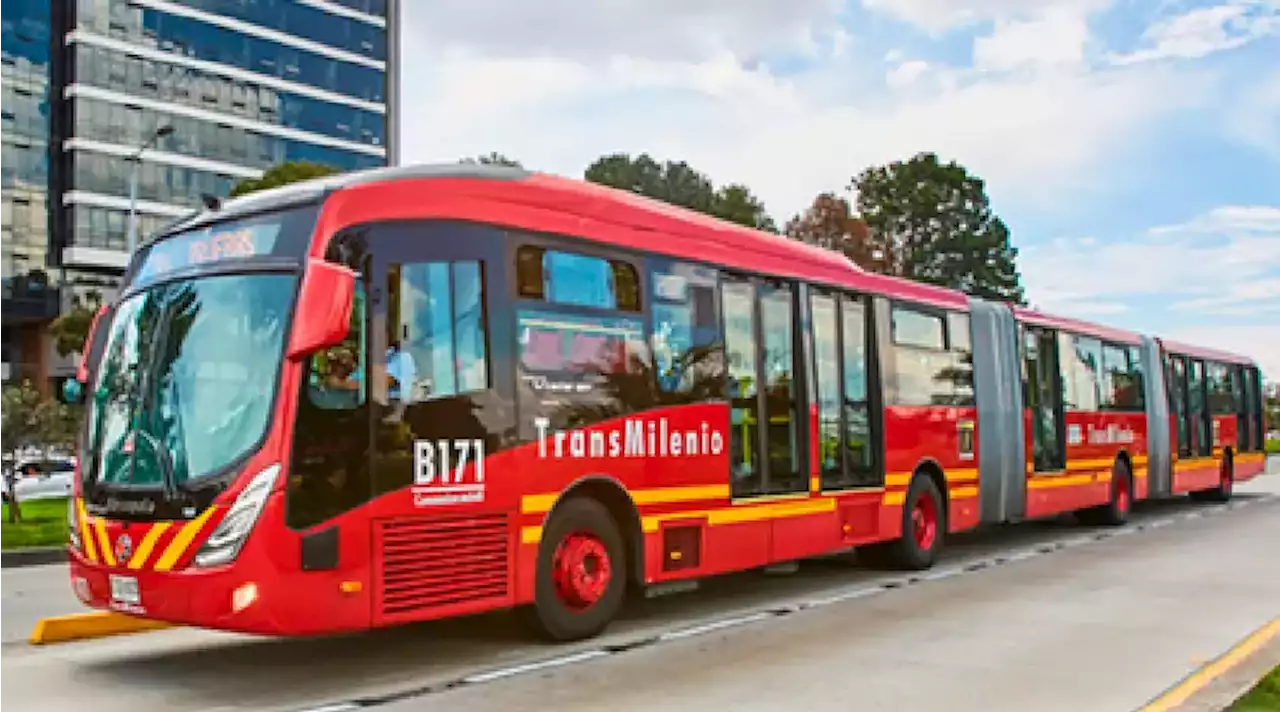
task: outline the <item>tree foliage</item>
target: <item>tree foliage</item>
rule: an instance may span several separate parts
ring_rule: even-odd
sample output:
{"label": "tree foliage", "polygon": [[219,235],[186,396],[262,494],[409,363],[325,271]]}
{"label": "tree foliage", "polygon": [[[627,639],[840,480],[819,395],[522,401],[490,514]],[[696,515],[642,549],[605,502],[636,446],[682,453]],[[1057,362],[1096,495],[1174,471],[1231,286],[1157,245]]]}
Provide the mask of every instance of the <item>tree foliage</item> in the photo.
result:
{"label": "tree foliage", "polygon": [[1017,249],[1011,246],[1008,227],[991,209],[983,182],[954,161],[943,164],[934,153],[920,153],[908,160],[868,168],[854,177],[851,187],[857,192],[856,208],[869,230],[869,249],[883,260],[883,272],[962,291],[975,296],[1024,304],[1025,298],[1016,264]]}
{"label": "tree foliage", "polygon": [[867,226],[861,219],[853,215],[849,202],[828,191],[816,197],[810,207],[787,222],[783,233],[796,240],[839,252],[864,269],[880,272],[886,271],[882,262],[873,255]]}
{"label": "tree foliage", "polygon": [[[4,450],[13,454],[31,448],[42,450],[53,448],[71,449],[75,446],[83,407],[64,404],[39,392],[27,379],[17,386],[5,386],[0,394],[1,421],[0,426],[4,434]],[[10,522],[16,522],[22,519],[20,502],[16,498],[16,482],[18,473],[7,467],[4,474],[7,486]],[[13,466],[19,464],[15,456]]]}
{"label": "tree foliage", "polygon": [[90,290],[85,293],[82,299],[80,295],[73,295],[71,306],[50,324],[49,330],[54,339],[55,348],[60,355],[65,357],[73,353],[83,353],[85,342],[94,317],[102,302],[102,293],[96,290]]}
{"label": "tree foliage", "polygon": [[522,164],[518,161],[496,152],[491,152],[488,154],[472,158],[469,157],[461,159],[460,163],[464,164],[479,165],[489,165],[504,166],[516,168],[523,168]]}
{"label": "tree foliage", "polygon": [[586,169],[584,176],[588,181],[632,192],[753,228],[776,232],[776,225],[767,213],[764,204],[745,185],[729,184],[717,189],[711,179],[685,162],[666,161],[661,163],[646,153],[635,157],[623,152],[600,157]]}
{"label": "tree foliage", "polygon": [[326,164],[307,161],[292,161],[280,164],[269,169],[258,179],[246,178],[237,182],[230,191],[230,197],[236,197],[257,191],[274,188],[301,181],[336,174],[339,170]]}

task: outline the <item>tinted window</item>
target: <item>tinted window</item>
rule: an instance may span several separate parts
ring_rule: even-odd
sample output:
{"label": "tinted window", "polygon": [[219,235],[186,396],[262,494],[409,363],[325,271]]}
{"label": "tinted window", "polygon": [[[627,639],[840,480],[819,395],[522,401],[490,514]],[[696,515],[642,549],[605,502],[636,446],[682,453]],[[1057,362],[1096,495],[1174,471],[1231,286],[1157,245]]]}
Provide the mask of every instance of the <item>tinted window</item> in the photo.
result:
{"label": "tinted window", "polygon": [[1100,407],[1100,399],[1101,343],[1095,339],[1067,334],[1060,334],[1060,344],[1061,372],[1064,388],[1064,409],[1082,411],[1098,411]]}
{"label": "tinted window", "polygon": [[652,348],[656,381],[661,392],[679,402],[693,402],[723,398],[723,353],[719,346],[719,321],[716,308],[716,274],[712,270],[681,263],[656,264],[652,273]]}
{"label": "tinted window", "polygon": [[640,306],[638,274],[634,267],[624,262],[525,245],[517,251],[518,296],[564,305],[626,311],[639,311]]}
{"label": "tinted window", "polygon": [[971,405],[973,401],[972,362],[968,315],[953,313],[947,315],[928,313],[896,305],[892,311],[894,352],[894,404],[916,406]]}

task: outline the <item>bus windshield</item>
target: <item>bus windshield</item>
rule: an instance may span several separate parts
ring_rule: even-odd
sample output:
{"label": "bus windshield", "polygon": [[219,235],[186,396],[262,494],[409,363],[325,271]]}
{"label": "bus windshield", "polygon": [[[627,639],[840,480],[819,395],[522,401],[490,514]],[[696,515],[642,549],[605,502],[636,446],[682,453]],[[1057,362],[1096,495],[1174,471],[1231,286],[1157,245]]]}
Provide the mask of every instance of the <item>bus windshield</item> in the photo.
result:
{"label": "bus windshield", "polygon": [[218,472],[248,453],[265,434],[282,360],[284,338],[298,277],[290,272],[216,275],[161,283],[122,301],[112,322],[88,403],[87,451],[83,469],[85,484],[171,490],[187,481]]}

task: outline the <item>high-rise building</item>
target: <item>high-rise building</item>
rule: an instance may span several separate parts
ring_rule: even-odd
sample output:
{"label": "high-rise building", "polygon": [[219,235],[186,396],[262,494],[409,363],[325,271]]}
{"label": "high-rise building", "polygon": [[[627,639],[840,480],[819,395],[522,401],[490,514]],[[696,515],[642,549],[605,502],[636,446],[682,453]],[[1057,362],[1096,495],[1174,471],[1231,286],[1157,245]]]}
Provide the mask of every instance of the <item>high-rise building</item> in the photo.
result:
{"label": "high-rise building", "polygon": [[57,284],[49,268],[49,150],[50,137],[49,102],[51,79],[51,40],[52,17],[50,0],[7,0],[0,5],[2,19],[0,69],[3,95],[0,99],[0,202],[0,246],[3,268],[3,377],[6,382],[21,375],[35,379],[37,371],[47,368],[48,351],[41,337],[41,326],[59,311]]}
{"label": "high-rise building", "polygon": [[[289,161],[313,161],[348,170],[394,163],[394,57],[398,0],[7,0],[3,3],[4,139],[4,345],[6,380],[20,375],[42,383],[69,371],[72,364],[54,351],[46,327],[59,311],[94,290],[109,296],[126,262],[131,205],[139,239],[202,205],[206,196],[225,197],[238,179],[259,177],[268,168]],[[131,199],[131,180],[136,179],[136,199]]]}

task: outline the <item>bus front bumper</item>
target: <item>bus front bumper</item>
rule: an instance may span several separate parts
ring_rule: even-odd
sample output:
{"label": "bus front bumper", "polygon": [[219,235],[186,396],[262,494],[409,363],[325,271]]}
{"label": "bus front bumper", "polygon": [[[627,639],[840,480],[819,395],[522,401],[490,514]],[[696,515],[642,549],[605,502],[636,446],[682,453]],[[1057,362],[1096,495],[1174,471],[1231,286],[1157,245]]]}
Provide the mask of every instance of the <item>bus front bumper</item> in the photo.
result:
{"label": "bus front bumper", "polygon": [[79,551],[69,551],[70,579],[73,592],[87,606],[175,624],[267,635],[288,634],[287,626],[281,625],[273,605],[284,606],[288,603],[279,599],[274,601],[263,595],[262,586],[231,567],[209,570],[157,571],[137,570],[88,561]]}

